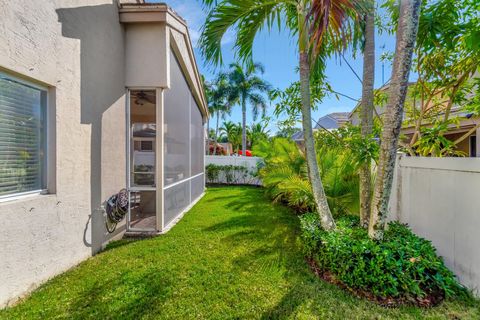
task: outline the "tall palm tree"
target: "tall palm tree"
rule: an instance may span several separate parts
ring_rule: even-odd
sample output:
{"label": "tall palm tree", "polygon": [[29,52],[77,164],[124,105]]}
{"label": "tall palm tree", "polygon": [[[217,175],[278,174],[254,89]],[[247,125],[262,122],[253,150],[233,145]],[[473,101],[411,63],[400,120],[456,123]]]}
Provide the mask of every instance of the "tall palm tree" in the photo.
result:
{"label": "tall palm tree", "polygon": [[219,124],[220,118],[225,119],[226,115],[230,114],[231,110],[231,106],[235,103],[235,99],[231,96],[231,87],[226,74],[224,73],[220,73],[213,82],[208,85],[207,95],[208,97],[208,105],[210,114],[215,114],[216,118],[216,122],[214,144],[214,149],[213,153],[216,154],[219,131]]}
{"label": "tall palm tree", "polygon": [[418,28],[421,3],[421,0],[402,0],[400,3],[399,18],[396,40],[396,46],[391,79],[388,95],[388,101],[383,120],[382,142],[380,147],[379,162],[372,203],[372,209],[369,226],[369,237],[376,239],[382,239],[384,231],[392,185],[398,141],[403,115],[403,108],[407,91],[409,74],[411,66],[412,56],[415,44]]}
{"label": "tall palm tree", "polygon": [[246,130],[246,122],[247,102],[251,105],[253,113],[253,118],[255,121],[260,111],[264,116],[267,106],[267,102],[262,93],[268,93],[271,89],[269,84],[258,76],[258,73],[263,74],[264,70],[263,66],[258,63],[253,64],[248,69],[244,70],[240,64],[235,63],[230,65],[229,78],[230,82],[232,99],[238,101],[242,109],[242,155],[246,156],[247,139]]}
{"label": "tall palm tree", "polygon": [[[369,138],[373,130],[374,94],[375,48],[375,30],[374,26],[375,8],[375,0],[368,0],[368,9],[364,16],[364,24],[365,28],[364,37],[363,62],[362,96],[361,105],[361,133],[365,140]],[[361,166],[359,171],[360,189],[360,222],[363,227],[367,228],[369,223],[371,208],[372,180],[370,158],[366,163]]]}
{"label": "tall palm tree", "polygon": [[[236,33],[235,47],[237,56],[248,65],[252,65],[252,50],[254,39],[257,33],[265,27],[269,30],[285,21],[286,26],[297,39],[298,48],[302,103],[302,119],[309,179],[311,184],[316,206],[322,226],[326,230],[331,230],[335,228],[335,223],[331,214],[320,177],[318,165],[315,153],[311,112],[310,89],[311,72],[317,75],[324,69],[323,60],[327,48],[342,46],[345,42],[345,28],[349,25],[344,23],[350,15],[355,13],[355,4],[359,0],[214,0],[203,0],[207,5],[214,6],[208,15],[199,41],[204,57],[211,62],[218,65],[222,63],[221,41],[224,35],[231,28],[235,29]],[[324,40],[328,40],[329,47]]]}

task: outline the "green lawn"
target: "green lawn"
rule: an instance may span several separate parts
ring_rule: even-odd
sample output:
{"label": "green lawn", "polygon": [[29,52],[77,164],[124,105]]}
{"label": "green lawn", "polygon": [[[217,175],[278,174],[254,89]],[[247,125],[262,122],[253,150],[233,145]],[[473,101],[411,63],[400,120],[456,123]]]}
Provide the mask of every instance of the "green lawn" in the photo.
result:
{"label": "green lawn", "polygon": [[114,242],[108,250],[86,261],[42,286],[23,302],[14,307],[0,312],[0,319],[34,318],[39,319],[265,319],[277,318],[319,319],[416,319],[420,318],[439,319],[480,319],[480,311],[478,302],[450,301],[430,310],[414,308],[386,309],[358,298],[318,279],[310,272],[301,253],[298,235],[298,219],[287,209],[280,206],[274,206],[264,197],[261,189],[242,187],[209,188],[206,196],[166,235],[146,240]]}

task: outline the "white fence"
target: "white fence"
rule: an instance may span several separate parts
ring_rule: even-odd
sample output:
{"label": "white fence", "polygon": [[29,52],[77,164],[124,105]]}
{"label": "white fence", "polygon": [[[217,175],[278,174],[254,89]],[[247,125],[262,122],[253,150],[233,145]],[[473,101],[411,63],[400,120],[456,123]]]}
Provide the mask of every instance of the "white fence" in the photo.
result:
{"label": "white fence", "polygon": [[[226,166],[230,165],[237,166],[241,166],[247,168],[242,172],[232,172],[233,176],[227,177],[225,172],[221,171],[218,177],[214,182],[217,183],[245,184],[257,185],[261,185],[260,179],[256,176],[258,165],[264,159],[257,157],[227,156],[218,156],[207,155],[205,158],[205,165],[213,164],[219,166]],[[212,181],[208,181],[208,170],[206,171],[207,177],[207,183]]]}
{"label": "white fence", "polygon": [[479,294],[480,284],[480,158],[430,158],[398,156],[397,164],[390,204],[391,219],[396,219],[403,223],[407,223],[416,234],[432,241],[438,252],[443,257],[446,264],[457,276],[460,282]]}

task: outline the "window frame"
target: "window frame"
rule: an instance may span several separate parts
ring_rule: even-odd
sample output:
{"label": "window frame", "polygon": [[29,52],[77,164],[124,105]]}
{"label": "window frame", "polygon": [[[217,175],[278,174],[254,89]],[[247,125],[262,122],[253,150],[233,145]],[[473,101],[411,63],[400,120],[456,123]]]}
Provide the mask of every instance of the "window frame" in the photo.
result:
{"label": "window frame", "polygon": [[[139,139],[140,145],[140,151],[145,152],[155,152],[154,143],[155,145],[155,139],[151,138],[146,138],[142,139]],[[144,147],[143,143],[148,143],[150,144],[149,148],[142,148]]]}
{"label": "window frame", "polygon": [[[468,139],[469,143],[469,157],[477,157],[478,150],[477,152],[476,148],[477,147],[476,142],[477,136],[475,135],[470,135]],[[475,151],[475,153],[471,152],[474,151]],[[474,138],[476,139],[473,139]],[[474,140],[476,141],[473,141]],[[474,149],[476,150],[473,150]]]}
{"label": "window frame", "polygon": [[0,77],[9,79],[20,84],[40,91],[44,93],[44,98],[41,97],[41,111],[43,119],[43,137],[42,141],[43,147],[43,160],[41,172],[41,188],[39,189],[13,193],[4,195],[0,195],[0,203],[8,201],[17,200],[32,196],[48,194],[49,174],[49,153],[50,151],[48,143],[50,135],[49,129],[50,125],[49,118],[50,118],[49,111],[49,88],[39,84],[19,77],[7,72],[0,70]]}

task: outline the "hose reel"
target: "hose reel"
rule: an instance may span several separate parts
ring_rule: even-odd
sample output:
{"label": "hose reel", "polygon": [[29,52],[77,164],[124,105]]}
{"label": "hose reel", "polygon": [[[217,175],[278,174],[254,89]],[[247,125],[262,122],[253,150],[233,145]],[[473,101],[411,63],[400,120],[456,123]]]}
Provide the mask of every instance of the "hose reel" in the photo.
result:
{"label": "hose reel", "polygon": [[106,212],[106,228],[109,233],[113,233],[115,230],[117,225],[125,216],[128,211],[129,200],[128,199],[128,193],[126,189],[121,189],[118,193],[110,197],[106,202],[105,210]]}

